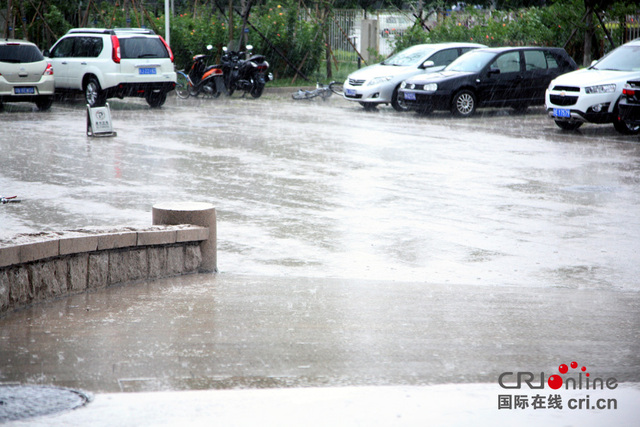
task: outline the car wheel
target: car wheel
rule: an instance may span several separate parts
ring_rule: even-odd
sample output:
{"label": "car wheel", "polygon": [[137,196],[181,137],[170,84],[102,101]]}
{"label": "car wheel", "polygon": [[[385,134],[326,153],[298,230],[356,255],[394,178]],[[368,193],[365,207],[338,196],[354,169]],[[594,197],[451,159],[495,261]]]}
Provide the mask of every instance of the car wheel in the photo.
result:
{"label": "car wheel", "polygon": [[378,104],[366,102],[360,102],[360,106],[361,105],[364,107],[365,111],[372,111],[376,110]]}
{"label": "car wheel", "polygon": [[38,108],[40,111],[44,111],[48,110],[51,106],[54,100],[53,96],[42,96],[38,97],[35,103]]}
{"label": "car wheel", "polygon": [[559,127],[564,130],[571,131],[576,130],[580,127],[581,127],[583,123],[582,122],[568,121],[555,120],[555,124]]}
{"label": "car wheel", "polygon": [[455,116],[462,117],[469,117],[475,113],[476,107],[476,96],[472,91],[468,90],[462,90],[455,94],[452,100],[451,107],[451,111]]}
{"label": "car wheel", "polygon": [[399,86],[397,86],[394,90],[392,95],[391,104],[393,108],[397,111],[402,112],[408,111],[408,108],[405,103],[403,97],[402,100],[399,96]]}
{"label": "car wheel", "polygon": [[92,107],[100,106],[104,106],[106,102],[106,97],[104,93],[101,89],[100,85],[98,81],[95,77],[91,77],[87,82],[84,89],[86,102]]}
{"label": "car wheel", "polygon": [[158,108],[162,106],[166,101],[167,93],[163,91],[155,92],[152,91],[145,94],[145,98],[147,102],[151,108]]}
{"label": "car wheel", "polygon": [[627,122],[620,120],[616,117],[613,123],[616,130],[620,133],[624,135],[635,135],[640,133],[640,125],[636,125],[628,124]]}

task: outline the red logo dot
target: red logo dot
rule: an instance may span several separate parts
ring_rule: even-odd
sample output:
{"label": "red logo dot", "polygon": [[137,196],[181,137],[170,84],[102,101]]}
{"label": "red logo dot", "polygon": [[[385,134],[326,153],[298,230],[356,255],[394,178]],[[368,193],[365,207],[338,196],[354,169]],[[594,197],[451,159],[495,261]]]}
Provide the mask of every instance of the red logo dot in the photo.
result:
{"label": "red logo dot", "polygon": [[566,374],[568,371],[568,366],[565,364],[561,364],[558,369],[561,374]]}
{"label": "red logo dot", "polygon": [[578,364],[578,363],[574,361],[572,362],[571,363],[571,368],[573,369],[577,368]]}
{"label": "red logo dot", "polygon": [[548,382],[549,387],[555,390],[559,389],[562,386],[563,382],[562,378],[558,375],[553,375],[549,377]]}

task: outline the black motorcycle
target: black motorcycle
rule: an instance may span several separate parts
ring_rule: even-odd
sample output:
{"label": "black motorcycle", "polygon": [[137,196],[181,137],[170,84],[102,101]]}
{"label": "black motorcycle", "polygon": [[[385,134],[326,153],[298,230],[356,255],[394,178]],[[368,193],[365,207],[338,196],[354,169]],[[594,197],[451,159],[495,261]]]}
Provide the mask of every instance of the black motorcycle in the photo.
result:
{"label": "black motorcycle", "polygon": [[[212,55],[197,54],[193,57],[193,61],[187,74],[184,69],[177,72],[176,92],[179,97],[184,98],[191,96],[197,96],[201,93],[215,98],[219,96],[222,91],[224,91],[223,71],[219,65],[207,65],[207,61]],[[210,50],[213,48],[210,44],[206,49]]]}
{"label": "black motorcycle", "polygon": [[223,55],[221,61],[221,65],[227,95],[231,96],[236,89],[250,94],[254,98],[259,98],[262,94],[265,86],[267,82],[273,80],[273,75],[267,72],[269,65],[264,55],[252,55],[247,59],[243,59],[249,54],[252,49],[252,45],[246,45],[246,51],[230,51],[225,47],[223,47]]}

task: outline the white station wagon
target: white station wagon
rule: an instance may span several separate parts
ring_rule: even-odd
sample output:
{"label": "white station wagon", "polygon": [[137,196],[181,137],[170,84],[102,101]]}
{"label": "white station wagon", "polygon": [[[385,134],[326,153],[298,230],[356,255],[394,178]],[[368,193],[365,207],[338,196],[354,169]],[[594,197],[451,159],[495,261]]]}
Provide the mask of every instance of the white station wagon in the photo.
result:
{"label": "white station wagon", "polygon": [[34,102],[41,111],[49,109],[53,102],[54,90],[54,79],[52,66],[44,57],[36,45],[28,41],[6,39],[0,41],[0,105],[3,101],[12,102]]}

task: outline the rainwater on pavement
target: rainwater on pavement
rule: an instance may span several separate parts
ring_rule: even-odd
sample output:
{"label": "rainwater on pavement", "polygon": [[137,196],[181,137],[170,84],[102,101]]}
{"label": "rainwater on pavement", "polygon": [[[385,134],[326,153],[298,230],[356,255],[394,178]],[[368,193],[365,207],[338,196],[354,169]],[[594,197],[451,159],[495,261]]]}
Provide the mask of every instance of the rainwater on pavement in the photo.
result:
{"label": "rainwater on pavement", "polygon": [[494,383],[502,371],[554,372],[558,365],[577,358],[595,372],[633,383],[640,381],[640,150],[637,137],[619,136],[611,126],[583,126],[579,132],[561,132],[539,107],[519,115],[507,110],[490,110],[464,121],[439,113],[426,116],[400,114],[385,106],[372,113],[334,96],[327,101],[293,101],[286,95],[266,95],[260,99],[179,100],[171,97],[161,110],[151,110],[138,100],[110,101],[116,138],[87,138],[85,108],[79,103],[56,104],[48,114],[17,105],[0,114],[0,194],[20,196],[22,203],[0,205],[0,240],[9,241],[15,234],[101,226],[148,226],[151,222],[151,206],[164,201],[210,202],[218,209],[218,274],[204,274],[119,286],[26,309],[0,319],[0,382],[60,385],[98,392],[203,389],[211,388],[470,383]]}

